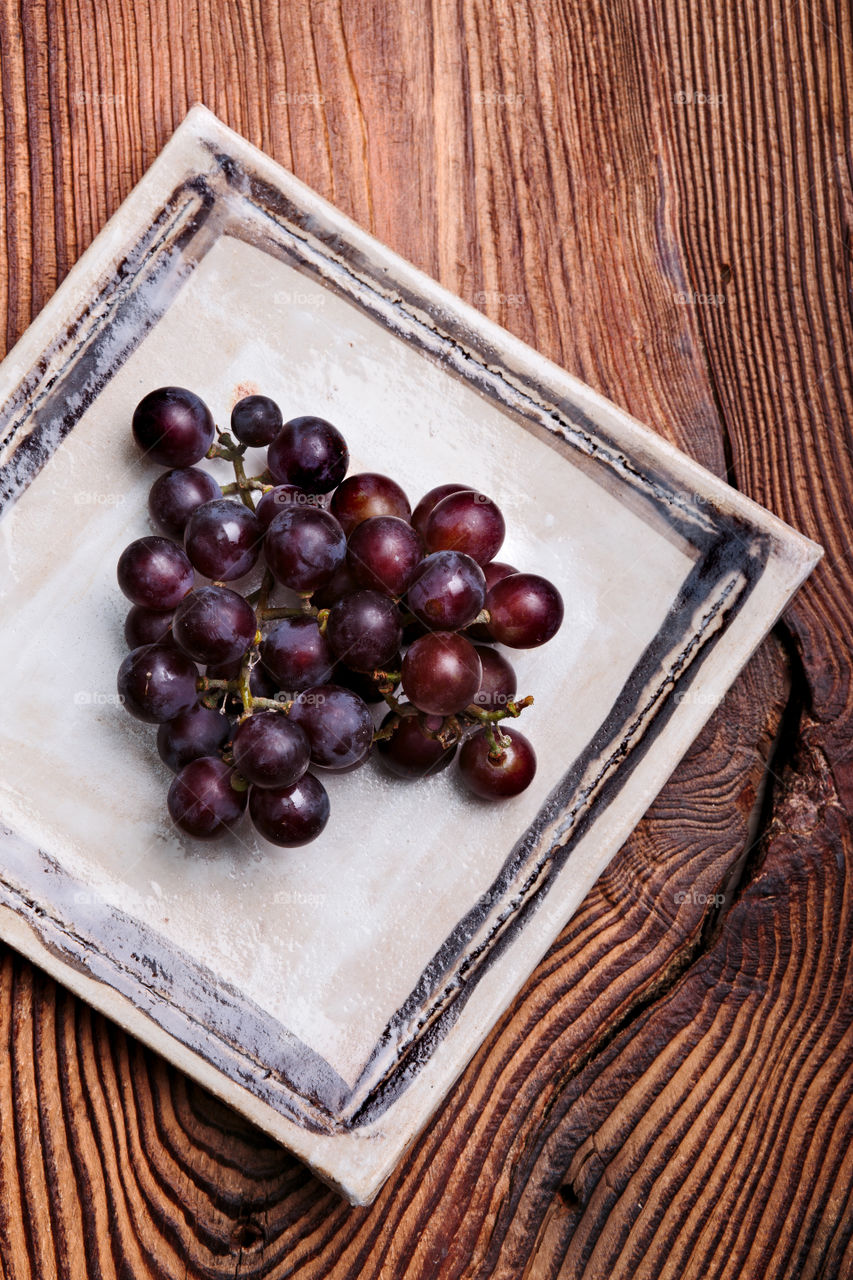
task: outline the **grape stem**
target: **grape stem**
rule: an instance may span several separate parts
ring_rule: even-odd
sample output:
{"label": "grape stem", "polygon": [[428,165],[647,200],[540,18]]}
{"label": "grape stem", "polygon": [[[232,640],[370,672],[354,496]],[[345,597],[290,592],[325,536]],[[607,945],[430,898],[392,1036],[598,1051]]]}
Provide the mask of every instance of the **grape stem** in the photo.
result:
{"label": "grape stem", "polygon": [[464,714],[472,717],[484,724],[496,724],[501,720],[509,717],[516,718],[520,715],[522,710],[534,703],[534,697],[528,696],[518,701],[508,700],[504,709],[489,711],[472,704],[467,707]]}

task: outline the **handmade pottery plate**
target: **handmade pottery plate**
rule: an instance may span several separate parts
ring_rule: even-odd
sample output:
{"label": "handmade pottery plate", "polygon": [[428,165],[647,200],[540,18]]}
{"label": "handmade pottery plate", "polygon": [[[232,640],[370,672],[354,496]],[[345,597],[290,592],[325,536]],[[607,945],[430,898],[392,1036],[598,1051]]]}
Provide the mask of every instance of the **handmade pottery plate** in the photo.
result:
{"label": "handmade pottery plate", "polygon": [[[202,108],[196,107],[0,368],[1,615],[0,628],[0,936],[286,1144],[354,1202],[369,1201],[645,810],[726,689],[820,556],[820,549],[652,435],[638,423],[398,258]],[[145,496],[157,470],[139,457],[130,435],[131,411],[145,391],[169,383],[196,389],[221,423],[247,388],[274,396],[287,417],[315,412],[342,427],[352,450],[351,470],[389,471],[415,499],[445,480],[469,483],[498,500],[511,530],[500,557],[555,580],[568,603],[565,627],[546,648],[517,654],[520,692],[536,696],[523,724],[540,757],[536,782],[518,799],[492,807],[465,797],[452,769],[413,787],[384,776],[377,766],[329,779],[333,815],[320,841],[289,853],[267,844],[248,828],[209,847],[176,836],[164,808],[169,776],[154,750],[154,731],[125,715],[114,692],[126,605],[115,586],[115,560],[126,543],[149,531]]]}

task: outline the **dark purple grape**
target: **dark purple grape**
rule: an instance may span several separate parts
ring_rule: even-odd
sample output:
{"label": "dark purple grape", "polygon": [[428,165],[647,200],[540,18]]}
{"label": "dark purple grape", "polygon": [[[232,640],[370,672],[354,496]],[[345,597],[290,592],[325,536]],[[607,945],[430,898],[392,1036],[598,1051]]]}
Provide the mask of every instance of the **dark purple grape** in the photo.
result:
{"label": "dark purple grape", "polygon": [[480,798],[491,800],[515,796],[524,790],[532,781],[536,771],[536,756],[531,743],[517,729],[500,727],[500,737],[510,739],[502,747],[501,756],[496,760],[491,760],[489,742],[484,730],[479,730],[464,743],[459,754],[460,775],[467,788]]}
{"label": "dark purple grape", "polygon": [[250,647],[258,630],[254,611],[243,596],[228,588],[216,586],[201,586],[183,598],[175,612],[173,626],[173,635],[180,647],[198,662],[215,664],[239,659]]}
{"label": "dark purple grape", "polygon": [[229,740],[232,731],[231,724],[227,716],[213,709],[197,704],[178,714],[174,719],[160,724],[157,734],[157,749],[162,760],[172,771],[176,773],[192,760],[204,757],[216,756]]}
{"label": "dark purple grape", "polygon": [[149,512],[154,523],[164,534],[179,540],[183,539],[187,521],[190,515],[198,506],[222,496],[220,487],[214,478],[204,471],[194,467],[169,470],[159,476],[150,489],[148,501]]}
{"label": "dark purple grape", "polygon": [[185,531],[185,548],[190,560],[200,574],[215,581],[229,581],[240,577],[249,572],[258,559],[262,543],[262,532],[254,512],[241,503],[225,498],[220,498],[206,503],[194,510],[188,519]]}
{"label": "dark purple grape", "polygon": [[167,796],[168,809],[174,823],[182,830],[195,838],[206,839],[222,835],[236,824],[246,807],[247,791],[244,784],[235,787],[236,778],[234,770],[218,757],[203,757],[191,761],[183,767],[173,780]]}
{"label": "dark purple grape", "polygon": [[118,586],[133,604],[160,611],[172,610],[192,588],[194,580],[193,568],[183,550],[168,539],[157,536],[147,536],[134,541],[122,552],[117,565]]}
{"label": "dark purple grape", "polygon": [[360,585],[354,577],[345,559],[334,573],[327,583],[312,594],[312,603],[318,608],[329,608],[340,599],[361,589]]}
{"label": "dark purple grape", "polygon": [[514,698],[517,690],[517,680],[515,672],[508,660],[498,651],[486,645],[477,645],[475,648],[482,665],[482,677],[480,687],[473,701],[475,705],[484,710],[504,710],[508,702]]}
{"label": "dark purple grape", "polygon": [[132,605],[125,621],[124,633],[128,647],[132,649],[146,645],[159,643],[168,645],[172,643],[171,628],[174,610],[163,611],[150,609],[139,605]]}
{"label": "dark purple grape", "polygon": [[260,651],[262,663],[273,679],[277,688],[294,694],[315,685],[328,683],[331,679],[335,660],[326,638],[313,617],[306,616],[285,619],[277,623],[263,641]]}
{"label": "dark purple grape", "polygon": [[402,669],[402,687],[406,697],[422,711],[441,716],[451,715],[460,712],[472,702],[479,689],[482,677],[482,665],[474,646],[464,637],[452,632],[434,632],[420,638],[411,645],[404,658]]}
{"label": "dark purple grape", "polygon": [[297,592],[311,593],[326,584],[343,561],[346,553],[346,540],[342,529],[334,517],[326,511],[306,507],[286,509],[274,518],[265,535],[264,546],[268,567],[277,581]]}
{"label": "dark purple grape", "polygon": [[411,508],[406,494],[398,484],[388,477],[377,473],[358,473],[347,478],[337,489],[332,497],[330,509],[339,521],[348,537],[361,522],[367,519],[380,516],[391,516],[400,518],[408,522],[411,515]]}
{"label": "dark purple grape", "polygon": [[213,442],[215,431],[213,418],[206,404],[191,391],[178,387],[163,387],[148,393],[138,404],[133,415],[132,426],[134,437],[149,459],[163,466],[177,468],[190,467],[204,457]]}
{"label": "dark purple grape", "polygon": [[[333,682],[353,691],[368,705],[376,704],[384,701],[383,694],[379,692],[378,682],[374,681],[369,673],[356,671],[339,662],[334,669]],[[399,651],[385,665],[384,670],[399,674],[402,663],[402,655]],[[399,684],[399,678],[391,683],[395,689]]]}
{"label": "dark purple grape", "polygon": [[118,692],[127,711],[136,718],[147,723],[160,723],[171,719],[196,703],[198,671],[194,663],[174,646],[148,645],[133,650],[126,656],[119,669],[117,683]]}
{"label": "dark purple grape", "polygon": [[307,771],[310,758],[310,748],[307,736],[301,727],[292,721],[282,712],[268,710],[250,715],[240,723],[234,736],[233,745],[234,764],[239,773],[256,787],[290,787]]}
{"label": "dark purple grape", "polygon": [[[385,767],[396,776],[409,780],[420,779],[439,772],[449,765],[456,753],[456,746],[443,747],[437,739],[424,732],[418,716],[409,715],[401,718],[392,736],[388,739],[378,739],[377,752]],[[427,727],[434,731],[439,730],[444,722],[441,716],[426,716]],[[397,715],[392,710],[381,723],[384,729]]]}
{"label": "dark purple grape", "polygon": [[457,551],[440,551],[426,557],[418,567],[407,597],[409,607],[418,620],[431,629],[440,630],[455,630],[466,626],[475,619],[483,607],[486,591],[483,571],[471,557]]}
{"label": "dark purple grape", "polygon": [[249,800],[250,817],[257,831],[267,840],[279,846],[289,848],[305,845],[318,837],[328,822],[330,807],[328,796],[321,782],[310,773],[306,773],[291,786],[274,789],[252,787]]}
{"label": "dark purple grape", "polygon": [[[499,581],[508,576],[519,572],[517,568],[503,562],[491,561],[482,567],[486,584],[486,594]],[[470,626],[467,631],[468,638],[481,643],[493,643],[493,638],[486,624],[478,623]]]}
{"label": "dark purple grape", "polygon": [[280,408],[271,398],[261,395],[251,395],[239,400],[232,410],[230,422],[232,434],[242,443],[251,447],[263,447],[269,445],[279,433],[283,424],[283,420]]}
{"label": "dark purple grape", "polygon": [[304,729],[309,739],[312,763],[332,771],[346,771],[366,759],[372,746],[373,725],[369,710],[363,700],[351,691],[332,684],[325,684],[303,691],[296,700],[290,712],[290,719]]}
{"label": "dark purple grape", "polygon": [[327,493],[340,484],[346,474],[349,463],[349,452],[343,436],[332,424],[318,417],[302,416],[288,421],[268,448],[267,459],[270,472],[276,484],[292,484],[312,493]]}
{"label": "dark purple grape", "polygon": [[471,486],[462,484],[450,483],[438,486],[432,489],[420,500],[411,517],[411,523],[421,538],[425,539],[426,527],[428,519],[437,504],[451,494],[464,491],[470,491]]}
{"label": "dark purple grape", "polygon": [[490,615],[488,629],[493,639],[512,648],[529,648],[536,647],[549,641],[560,628],[564,615],[564,604],[558,589],[545,578],[529,573],[517,573],[501,579],[487,594],[486,607]]}
{"label": "dark purple grape", "polygon": [[422,559],[423,551],[421,540],[410,524],[398,517],[390,516],[377,516],[364,519],[351,534],[348,541],[347,560],[354,576],[361,586],[398,598],[407,590]]}
{"label": "dark purple grape", "polygon": [[331,650],[339,660],[355,670],[367,672],[382,668],[397,654],[402,638],[402,626],[397,608],[390,598],[376,591],[363,590],[345,597],[332,607],[328,616],[326,634]]}
{"label": "dark purple grape", "polygon": [[323,508],[325,495],[309,494],[294,485],[278,485],[264,493],[257,504],[256,513],[261,529],[265,532],[274,518],[285,509],[307,507]]}
{"label": "dark purple grape", "polygon": [[483,494],[469,490],[451,494],[443,498],[434,508],[427,521],[424,541],[428,551],[455,550],[465,553],[482,565],[493,559],[503,542],[506,530],[503,515],[495,503]]}

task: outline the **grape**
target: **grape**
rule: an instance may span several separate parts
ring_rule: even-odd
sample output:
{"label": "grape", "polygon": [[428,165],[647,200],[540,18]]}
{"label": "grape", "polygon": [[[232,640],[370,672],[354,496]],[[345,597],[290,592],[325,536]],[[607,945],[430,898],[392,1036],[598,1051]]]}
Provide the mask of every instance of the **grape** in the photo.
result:
{"label": "grape", "polygon": [[396,654],[402,640],[402,626],[397,608],[387,596],[374,591],[362,590],[346,597],[333,606],[329,613],[326,632],[330,647],[335,656],[356,671],[367,672],[382,668]]}
{"label": "grape", "polygon": [[332,684],[323,684],[302,692],[294,702],[290,714],[291,720],[301,726],[307,734],[311,750],[311,760],[316,765],[334,771],[345,771],[365,760],[372,745],[373,725],[369,710],[363,700],[351,691]]}
{"label": "grape", "polygon": [[493,639],[512,648],[531,648],[545,643],[553,637],[560,628],[564,614],[563,600],[557,588],[545,578],[529,573],[517,573],[501,579],[487,594],[486,607],[490,615],[488,627]]}
{"label": "grape", "polygon": [[500,736],[509,739],[502,747],[501,757],[494,761],[490,758],[488,739],[484,730],[480,730],[464,743],[459,754],[460,775],[466,787],[476,795],[484,799],[495,799],[512,797],[523,791],[532,782],[536,769],[536,756],[531,743],[517,729],[501,727]]}
{"label": "grape", "polygon": [[474,646],[482,664],[482,677],[480,687],[473,701],[475,705],[485,710],[498,710],[505,709],[508,701],[514,699],[517,689],[517,681],[515,671],[507,659],[495,649],[485,645],[479,645]]}
{"label": "grape", "polygon": [[351,534],[348,541],[347,560],[354,576],[362,586],[395,597],[401,597],[410,585],[423,554],[421,540],[410,524],[396,516],[376,516],[362,520]]}
{"label": "grape", "polygon": [[340,599],[361,589],[345,559],[335,571],[329,581],[312,594],[312,603],[318,608],[329,608]]}
{"label": "grape", "polygon": [[267,459],[269,470],[276,484],[292,484],[313,493],[327,493],[338,486],[346,474],[349,462],[349,452],[343,436],[333,425],[319,417],[305,416],[295,418],[287,422],[268,448]]}
{"label": "grape", "polygon": [[195,467],[172,469],[160,475],[150,489],[148,501],[149,512],[154,523],[164,534],[182,541],[188,517],[196,507],[222,496],[219,484],[207,473]]}
{"label": "grape", "polygon": [[183,831],[196,838],[206,839],[221,835],[236,824],[246,807],[247,791],[234,786],[235,778],[234,770],[217,757],[203,757],[191,761],[183,767],[173,780],[167,796],[168,809],[174,823]]}
{"label": "grape", "polygon": [[[334,682],[354,692],[367,704],[374,704],[384,701],[383,695],[379,691],[378,682],[372,679],[370,674],[353,670],[342,663],[335,666],[333,678]],[[402,653],[398,650],[394,657],[385,664],[386,669],[399,674],[402,663]],[[392,682],[394,689],[399,683],[399,679]]]}
{"label": "grape", "polygon": [[[486,585],[486,594],[499,581],[508,576],[519,572],[516,568],[504,562],[492,561],[482,566]],[[478,623],[470,626],[467,632],[467,637],[477,642],[488,643],[493,642],[493,637],[487,625],[483,623]]]}
{"label": "grape", "polygon": [[233,743],[234,764],[239,773],[256,787],[289,787],[305,773],[309,765],[310,753],[308,738],[301,727],[288,719],[283,712],[270,710],[251,715],[242,721],[235,733]]}
{"label": "grape", "polygon": [[473,491],[464,491],[447,495],[435,506],[426,523],[424,541],[429,552],[452,550],[463,552],[482,565],[493,559],[505,539],[505,524],[503,515],[495,503],[484,495]]}
{"label": "grape", "polygon": [[328,796],[321,782],[309,772],[290,786],[275,789],[251,788],[249,802],[249,811],[254,826],[265,839],[281,847],[299,847],[312,841],[318,837],[328,822],[330,807]]}
{"label": "grape", "polygon": [[251,447],[261,447],[269,445],[275,438],[281,429],[283,422],[281,411],[278,405],[271,398],[261,395],[250,395],[240,400],[232,409],[230,422],[232,434],[242,443]]}
{"label": "grape", "polygon": [[283,510],[293,507],[297,508],[309,506],[322,508],[325,496],[307,493],[295,485],[278,485],[264,493],[258,503],[255,512],[262,530],[265,532],[274,518]]}
{"label": "grape", "polygon": [[411,517],[411,523],[421,538],[425,538],[427,521],[435,507],[442,499],[456,492],[469,491],[471,486],[453,483],[438,486],[432,489],[420,500]]}
{"label": "grape", "polygon": [[[377,751],[385,767],[396,776],[410,780],[423,778],[440,771],[450,764],[456,753],[456,746],[443,747],[438,740],[425,733],[416,715],[407,715],[400,718],[398,725],[390,739],[378,739]],[[435,731],[441,728],[444,720],[439,716],[426,716],[427,727]],[[385,728],[397,715],[391,710],[383,721],[381,727]]]}
{"label": "grape", "polygon": [[194,663],[173,646],[149,645],[134,649],[126,656],[119,669],[117,683],[118,692],[127,711],[136,718],[148,723],[158,723],[169,720],[196,703],[198,671]]}
{"label": "grape", "polygon": [[160,724],[157,734],[157,749],[162,760],[175,774],[192,760],[204,757],[216,756],[228,741],[231,735],[231,724],[227,716],[215,710],[197,704],[179,713],[174,719]]}
{"label": "grape", "polygon": [[215,426],[210,411],[204,402],[191,391],[178,387],[164,387],[150,392],[138,404],[133,414],[132,427],[135,439],[151,460],[164,466],[182,468],[191,466],[205,456],[214,440]]}
{"label": "grape", "polygon": [[305,616],[281,620],[276,624],[263,641],[260,651],[262,663],[274,680],[277,688],[295,693],[331,680],[334,658],[325,635],[321,632],[315,617]]}
{"label": "grape", "polygon": [[257,623],[254,612],[243,596],[225,587],[213,586],[201,586],[187,595],[175,611],[172,633],[179,646],[195,660],[204,663],[221,663],[240,658],[251,646],[257,630]]}
{"label": "grape", "polygon": [[451,632],[433,632],[415,641],[405,655],[402,668],[402,687],[406,697],[422,711],[443,716],[460,712],[472,702],[479,689],[482,677],[482,664],[474,647],[466,638]]}
{"label": "grape", "polygon": [[188,519],[185,531],[185,548],[190,560],[199,573],[215,581],[229,581],[245,575],[256,563],[261,548],[262,534],[255,514],[241,503],[222,498],[205,503],[194,510]]}
{"label": "grape", "polygon": [[473,559],[461,552],[447,550],[434,553],[426,557],[418,567],[407,597],[410,610],[427,627],[440,630],[455,630],[472,623],[483,607],[485,596],[485,579],[482,569]]}
{"label": "grape", "polygon": [[298,592],[311,593],[328,582],[346,555],[346,540],[342,529],[334,517],[326,511],[305,507],[284,510],[274,518],[265,535],[264,546],[268,566],[276,580]]}
{"label": "grape", "polygon": [[194,580],[192,565],[180,547],[162,536],[147,536],[134,541],[122,552],[117,565],[118,585],[127,598],[134,604],[161,611],[173,609],[192,588]]}
{"label": "grape", "polygon": [[162,611],[150,609],[139,605],[133,605],[127,615],[124,630],[126,642],[131,649],[146,645],[160,643],[168,645],[172,643],[171,629],[173,610]]}
{"label": "grape", "polygon": [[340,523],[348,537],[361,522],[369,518],[381,516],[394,516],[409,522],[411,510],[407,495],[398,484],[388,477],[377,473],[360,473],[348,477],[337,489],[332,497],[330,509]]}

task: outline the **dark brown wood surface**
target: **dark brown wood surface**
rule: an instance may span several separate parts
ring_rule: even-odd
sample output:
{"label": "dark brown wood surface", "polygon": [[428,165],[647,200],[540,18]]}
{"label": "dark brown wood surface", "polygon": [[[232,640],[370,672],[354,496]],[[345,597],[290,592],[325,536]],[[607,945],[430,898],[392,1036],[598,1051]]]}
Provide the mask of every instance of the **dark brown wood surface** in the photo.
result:
{"label": "dark brown wood surface", "polygon": [[0,299],[7,348],[14,342],[198,99],[401,253],[823,545],[827,557],[721,706],[647,816],[476,1057],[430,1127],[369,1209],[350,1209],[272,1142],[8,950],[0,964],[0,1273],[5,1277],[277,1277],[736,1278],[853,1276],[853,983],[851,977],[853,747],[851,489],[851,289],[853,20],[842,0],[540,0],[415,0],[405,7],[360,1],[27,0],[0,5],[3,146]]}

